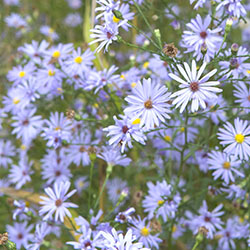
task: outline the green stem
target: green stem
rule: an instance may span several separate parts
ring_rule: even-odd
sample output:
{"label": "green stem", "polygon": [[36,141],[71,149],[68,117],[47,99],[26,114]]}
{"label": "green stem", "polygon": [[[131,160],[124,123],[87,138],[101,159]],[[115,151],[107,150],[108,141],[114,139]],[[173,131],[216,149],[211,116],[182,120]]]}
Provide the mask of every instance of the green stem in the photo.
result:
{"label": "green stem", "polygon": [[92,159],[90,169],[90,178],[89,176],[90,180],[89,183],[88,198],[88,211],[90,211],[91,206],[91,202],[92,186],[93,170],[94,166],[94,162]]}

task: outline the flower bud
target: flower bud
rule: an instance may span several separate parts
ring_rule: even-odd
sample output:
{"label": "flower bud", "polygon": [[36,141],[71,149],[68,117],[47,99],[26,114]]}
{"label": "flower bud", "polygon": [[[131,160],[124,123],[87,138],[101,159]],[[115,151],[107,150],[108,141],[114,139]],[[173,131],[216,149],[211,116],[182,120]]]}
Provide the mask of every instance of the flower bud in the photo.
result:
{"label": "flower bud", "polygon": [[239,45],[237,43],[233,43],[231,47],[231,51],[233,55],[237,55],[238,49],[239,49]]}

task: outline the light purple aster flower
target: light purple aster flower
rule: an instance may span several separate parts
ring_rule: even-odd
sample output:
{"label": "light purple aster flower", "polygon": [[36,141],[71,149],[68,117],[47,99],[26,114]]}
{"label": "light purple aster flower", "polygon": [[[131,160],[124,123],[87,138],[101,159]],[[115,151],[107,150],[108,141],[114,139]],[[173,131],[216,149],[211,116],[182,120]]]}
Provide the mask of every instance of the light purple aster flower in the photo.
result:
{"label": "light purple aster flower", "polygon": [[39,250],[44,241],[44,238],[49,234],[51,230],[49,226],[46,222],[43,222],[39,224],[36,224],[36,228],[35,233],[30,241],[33,242],[27,246],[27,250]]}
{"label": "light purple aster flower", "polygon": [[77,178],[75,182],[74,183],[75,187],[77,190],[78,195],[81,195],[82,191],[88,188],[89,184],[89,180],[88,182],[87,178],[88,180],[87,176],[82,176],[78,178]]}
{"label": "light purple aster flower", "polygon": [[[199,8],[200,7],[201,7],[205,4],[207,0],[198,0],[195,5],[194,8],[195,10]],[[192,4],[197,0],[190,0],[190,4]]]}
{"label": "light purple aster flower", "polygon": [[28,80],[31,76],[32,77],[36,68],[34,64],[31,62],[30,62],[23,66],[19,65],[15,67],[13,67],[13,69],[9,71],[7,75],[7,79],[12,82],[13,82],[13,86],[15,86],[19,84],[24,81]]}
{"label": "light purple aster flower", "polygon": [[16,13],[11,13],[10,16],[5,17],[5,21],[6,23],[9,27],[18,28],[22,28],[27,27],[27,23],[25,19],[20,15]]}
{"label": "light purple aster flower", "polygon": [[156,185],[155,185],[151,182],[147,182],[148,190],[148,194],[145,198],[142,203],[145,212],[148,213],[148,219],[152,219],[155,215],[157,218],[161,216],[162,217],[164,222],[166,222],[168,218],[174,218],[178,208],[179,202],[180,204],[181,199],[180,195],[178,193],[173,196],[172,191],[172,186],[167,184],[165,180],[161,182],[157,181]]}
{"label": "light purple aster flower", "polygon": [[147,218],[144,218],[143,221],[139,215],[138,218],[133,218],[131,222],[132,226],[133,224],[132,230],[133,234],[135,234],[138,239],[138,241],[143,243],[143,245],[151,249],[152,248],[160,249],[159,248],[159,243],[163,242],[162,241],[158,236],[160,235],[158,234],[152,234],[152,230],[150,226],[150,222],[146,222]]}
{"label": "light purple aster flower", "polygon": [[124,166],[124,167],[129,165],[131,161],[132,160],[124,155],[124,154],[122,155],[119,150],[116,150],[108,146],[109,147],[102,147],[102,153],[101,151],[98,155],[97,153],[97,157],[102,159],[108,163],[106,164],[113,166],[117,165]]}
{"label": "light purple aster flower", "polygon": [[241,0],[224,0],[217,6],[216,10],[217,12],[220,8],[224,7],[225,9],[229,14],[238,18],[242,17],[240,16],[244,17],[247,13],[245,9],[241,3]]}
{"label": "light purple aster flower", "polygon": [[197,69],[196,62],[192,59],[192,65],[191,70],[189,66],[185,61],[184,63],[185,71],[181,65],[177,65],[178,68],[185,80],[184,80],[177,76],[171,73],[168,75],[174,80],[182,84],[178,87],[182,88],[182,89],[172,94],[171,97],[172,98],[176,97],[173,102],[174,106],[176,103],[176,109],[181,105],[180,113],[182,113],[186,107],[189,101],[192,100],[191,108],[191,112],[195,112],[198,111],[199,105],[204,109],[207,107],[205,101],[211,98],[217,98],[215,93],[222,92],[222,90],[214,86],[221,84],[217,81],[207,81],[217,72],[217,68],[213,70],[200,79],[201,76],[204,71],[206,66],[206,62],[203,63],[198,72],[197,73]]}
{"label": "light purple aster flower", "polygon": [[43,128],[43,132],[42,136],[47,140],[48,140],[47,144],[50,148],[52,146],[57,147],[61,145],[63,139],[64,140],[69,141],[71,137],[71,130],[72,126],[71,121],[66,118],[63,113],[54,112],[56,113],[51,113],[50,118],[50,120],[46,120],[45,122],[46,126]]}
{"label": "light purple aster flower", "polygon": [[45,193],[49,196],[48,197],[42,196],[39,197],[43,200],[40,203],[42,206],[40,210],[39,209],[39,214],[41,217],[42,215],[44,220],[52,219],[52,216],[55,212],[55,221],[61,220],[59,221],[64,222],[64,218],[66,215],[71,218],[71,214],[68,208],[74,208],[78,207],[78,206],[70,202],[66,202],[67,199],[73,195],[76,191],[77,190],[73,190],[67,194],[68,191],[70,187],[70,182],[66,181],[68,182],[64,182],[56,183],[54,184],[53,189],[49,187],[45,189]]}
{"label": "light purple aster flower", "polygon": [[126,211],[120,212],[118,213],[115,219],[115,221],[120,223],[122,224],[126,222],[131,222],[132,219],[131,214],[133,214],[135,211],[136,210],[132,207],[128,208]]}
{"label": "light purple aster flower", "polygon": [[80,47],[78,47],[77,50],[74,50],[65,63],[65,72],[71,76],[72,77],[74,77],[76,75],[83,77],[84,74],[88,73],[90,66],[94,65],[93,64],[92,60],[95,59],[93,52],[88,49],[83,53],[82,52]]}
{"label": "light purple aster flower", "polygon": [[10,241],[14,242],[16,245],[17,249],[21,249],[22,246],[26,249],[28,245],[28,241],[32,239],[32,234],[30,234],[31,229],[32,231],[33,225],[28,225],[27,221],[26,221],[22,223],[14,223],[14,226],[7,225],[7,233],[8,231]]}
{"label": "light purple aster flower", "polygon": [[199,214],[201,215],[195,216],[194,216],[192,221],[189,222],[194,225],[194,230],[193,234],[197,234],[200,227],[205,227],[208,231],[207,237],[211,239],[212,239],[215,233],[216,233],[216,229],[222,230],[222,226],[221,226],[223,223],[219,217],[223,215],[224,213],[224,211],[219,211],[222,209],[223,205],[221,204],[216,207],[212,212],[208,211],[208,209],[206,201],[204,200],[202,205],[200,209],[199,210]]}
{"label": "light purple aster flower", "polygon": [[105,26],[97,25],[93,29],[89,30],[93,33],[89,36],[94,39],[95,39],[88,44],[90,45],[99,42],[101,42],[97,48],[96,48],[95,52],[99,53],[102,49],[104,46],[104,52],[108,51],[108,48],[111,43],[112,45],[112,42],[117,40],[117,36],[119,33],[118,31],[119,25],[123,24],[123,21],[118,24],[113,22],[111,23],[106,23]]}
{"label": "light purple aster flower", "polygon": [[109,13],[113,11],[113,10],[118,8],[120,4],[120,1],[118,0],[119,1],[109,0],[99,0],[95,1],[101,6],[96,7],[95,10],[96,12],[100,12],[98,11],[102,12],[96,16],[96,19],[98,19],[104,15],[106,14],[104,13]]}
{"label": "light purple aster flower", "polygon": [[234,242],[234,239],[236,239],[238,234],[237,225],[235,220],[231,218],[230,218],[227,220],[226,227],[219,231],[218,232],[216,235],[217,235],[220,237],[218,243],[221,250],[236,249],[236,246]]}
{"label": "light purple aster flower", "polygon": [[19,51],[29,56],[31,60],[35,63],[40,64],[42,60],[41,59],[49,45],[49,44],[47,41],[43,40],[40,44],[36,41],[32,40],[31,44],[28,44],[26,43],[22,46],[18,48],[18,52]]}
{"label": "light purple aster flower", "polygon": [[17,134],[17,138],[22,138],[23,142],[26,143],[32,140],[37,136],[41,129],[43,124],[43,121],[41,116],[34,116],[35,112],[36,112],[36,108],[32,108],[34,109],[24,109],[19,112],[14,116],[13,117],[14,122],[12,123],[12,127],[14,127],[12,134]]}
{"label": "light purple aster flower", "polygon": [[224,145],[228,145],[227,146],[224,150],[227,154],[231,154],[237,156],[242,160],[243,159],[248,160],[250,155],[250,126],[247,121],[239,120],[241,119],[237,118],[234,121],[234,127],[231,123],[227,122],[224,126],[224,128],[219,128],[218,139],[221,140],[220,144]]}
{"label": "light purple aster flower", "polygon": [[208,162],[209,166],[209,170],[214,170],[213,175],[215,180],[219,178],[219,177],[228,185],[230,181],[234,182],[235,180],[233,173],[234,174],[243,178],[244,174],[238,171],[237,168],[239,168],[241,163],[242,162],[236,159],[238,158],[232,157],[231,157],[225,153],[216,151],[213,151],[207,155],[209,156]]}
{"label": "light purple aster flower", "polygon": [[40,28],[40,30],[41,34],[42,34],[50,38],[52,41],[60,39],[59,38],[59,37],[57,33],[56,33],[54,29],[46,25],[42,25]]}
{"label": "light purple aster flower", "polygon": [[33,165],[33,162],[29,162],[25,159],[21,159],[19,162],[19,165],[12,165],[10,170],[10,174],[8,176],[10,182],[17,185],[14,187],[17,189],[19,189],[25,184],[28,182],[31,182],[31,177],[29,176],[35,172],[31,170],[31,166]]}
{"label": "light purple aster flower", "polygon": [[160,125],[160,121],[165,123],[165,119],[169,119],[171,117],[167,114],[170,113],[169,107],[171,106],[167,102],[170,100],[169,97],[171,93],[169,93],[167,88],[163,85],[153,83],[150,78],[148,79],[143,79],[143,84],[140,82],[137,83],[136,87],[133,88],[132,95],[126,96],[125,100],[131,105],[124,110],[127,115],[135,117],[140,118],[140,124],[141,128],[144,124],[146,129],[152,129]]}
{"label": "light purple aster flower", "polygon": [[16,220],[17,218],[17,216],[24,215],[24,213],[26,213],[30,210],[28,209],[30,208],[26,207],[26,203],[22,201],[20,201],[14,200],[13,204],[16,208],[17,207],[13,212],[13,220]]}
{"label": "light purple aster flower", "polygon": [[66,0],[70,8],[75,9],[79,9],[82,5],[82,1],[80,0]]}
{"label": "light purple aster flower", "polygon": [[19,4],[19,0],[4,0],[4,4],[12,6],[18,6]]}
{"label": "light purple aster flower", "polygon": [[221,36],[217,35],[221,30],[219,27],[212,30],[208,28],[210,25],[211,21],[211,17],[207,16],[203,21],[199,13],[195,19],[191,19],[191,22],[186,25],[190,30],[186,31],[183,32],[183,36],[182,37],[183,44],[187,49],[186,53],[193,52],[193,56],[197,57],[197,61],[203,58],[202,49],[206,48],[205,61],[210,61],[211,58],[213,58],[215,53],[219,48],[221,44],[223,39]]}
{"label": "light purple aster flower", "polygon": [[235,103],[239,103],[240,107],[246,108],[243,110],[247,113],[250,113],[250,89],[246,86],[244,82],[239,82],[239,83],[234,85],[234,86],[236,90],[233,91],[234,95],[237,99],[236,98]]}
{"label": "light purple aster flower", "polygon": [[113,84],[120,80],[120,76],[118,74],[114,74],[118,69],[118,67],[115,67],[113,64],[109,69],[105,69],[102,71],[91,71],[88,77],[87,83],[85,89],[87,90],[91,90],[94,88],[96,88],[94,93],[96,93],[102,88],[108,84]]}
{"label": "light purple aster flower", "polygon": [[[246,48],[240,47],[239,48],[236,56],[230,59],[230,61],[220,61],[219,64],[221,67],[220,75],[226,75],[227,78],[231,76],[235,79],[241,78],[241,76],[245,76],[249,77],[249,75],[250,63],[244,62],[247,60],[249,53]],[[230,48],[229,50],[225,51],[225,55],[227,56],[231,56],[232,53]]]}
{"label": "light purple aster flower", "polygon": [[64,22],[67,26],[72,27],[76,27],[82,23],[82,18],[80,14],[78,13],[71,13],[69,14],[68,14],[64,20]]}
{"label": "light purple aster flower", "polygon": [[0,140],[0,166],[4,166],[2,167],[7,168],[9,164],[13,163],[12,162],[12,157],[15,156],[15,147],[13,146],[11,141],[7,140]]}
{"label": "light purple aster flower", "polygon": [[113,117],[115,124],[103,129],[103,130],[108,132],[107,136],[110,136],[111,138],[109,141],[109,145],[113,145],[115,148],[120,145],[122,154],[125,150],[126,143],[130,149],[131,147],[132,149],[132,139],[144,145],[145,145],[146,136],[143,133],[137,121],[126,116],[124,116],[120,115],[121,120],[118,120],[116,116]]}

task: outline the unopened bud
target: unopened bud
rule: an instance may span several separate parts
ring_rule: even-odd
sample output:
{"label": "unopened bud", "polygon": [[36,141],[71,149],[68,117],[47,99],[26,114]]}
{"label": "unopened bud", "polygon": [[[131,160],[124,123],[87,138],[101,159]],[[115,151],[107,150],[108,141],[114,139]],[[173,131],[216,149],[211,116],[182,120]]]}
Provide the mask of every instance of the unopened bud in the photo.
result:
{"label": "unopened bud", "polygon": [[225,34],[228,34],[230,32],[233,22],[234,21],[230,18],[226,21]]}
{"label": "unopened bud", "polygon": [[233,55],[237,55],[238,49],[239,49],[239,45],[237,43],[233,43],[231,47],[231,51]]}

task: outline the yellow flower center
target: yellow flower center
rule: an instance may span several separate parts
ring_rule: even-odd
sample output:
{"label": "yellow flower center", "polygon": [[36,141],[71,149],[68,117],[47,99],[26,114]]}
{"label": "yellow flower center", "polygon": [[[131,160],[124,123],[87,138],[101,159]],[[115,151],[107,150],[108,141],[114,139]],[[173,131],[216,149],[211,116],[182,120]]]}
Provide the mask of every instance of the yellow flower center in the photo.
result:
{"label": "yellow flower center", "polygon": [[177,228],[175,225],[172,227],[172,231],[173,233],[176,232]]}
{"label": "yellow flower center", "polygon": [[145,227],[143,227],[140,232],[141,232],[141,235],[146,236],[150,235],[149,234],[149,229]]}
{"label": "yellow flower center", "polygon": [[29,201],[26,201],[25,204],[26,207],[30,207],[30,205]]}
{"label": "yellow flower center", "polygon": [[158,200],[158,202],[157,202],[159,206],[163,204],[164,204],[165,201],[163,200]]}
{"label": "yellow flower center", "polygon": [[19,72],[19,77],[22,78],[26,75],[26,72],[22,71]]}
{"label": "yellow flower center", "polygon": [[22,151],[26,150],[26,145],[23,144],[20,146],[21,150],[24,150]]}
{"label": "yellow flower center", "polygon": [[49,28],[48,32],[51,34],[54,33],[54,29],[50,28]]}
{"label": "yellow flower center", "polygon": [[230,169],[231,164],[229,164],[231,163],[227,161],[223,163],[223,168],[226,169]]}
{"label": "yellow flower center", "polygon": [[180,129],[181,132],[184,132],[185,130],[184,126],[183,128],[182,126]]}
{"label": "yellow flower center", "polygon": [[79,56],[74,59],[75,63],[81,64],[83,60],[82,57]]}
{"label": "yellow flower center", "polygon": [[244,135],[240,134],[236,134],[235,136],[235,140],[236,142],[241,144],[242,143],[243,143],[245,138]]}
{"label": "yellow flower center", "polygon": [[141,122],[140,118],[135,119],[132,123],[133,125],[140,124],[140,120]]}
{"label": "yellow flower center", "polygon": [[166,135],[164,138],[166,141],[171,142],[171,136]]}
{"label": "yellow flower center", "polygon": [[85,185],[84,181],[80,181],[78,184],[78,185],[80,188],[84,186]]}
{"label": "yellow flower center", "polygon": [[134,82],[132,83],[131,84],[132,89],[133,88],[136,87],[136,83]]}
{"label": "yellow flower center", "polygon": [[60,51],[54,51],[52,55],[54,58],[59,58],[60,56]]}
{"label": "yellow flower center", "polygon": [[20,101],[20,99],[16,98],[13,99],[13,104],[18,104]]}
{"label": "yellow flower center", "polygon": [[250,74],[250,70],[247,70],[247,73]]}
{"label": "yellow flower center", "polygon": [[58,131],[62,129],[61,128],[60,126],[57,126],[54,130]]}
{"label": "yellow flower center", "polygon": [[119,23],[120,19],[114,16],[113,15],[113,20],[115,23]]}
{"label": "yellow flower center", "polygon": [[119,77],[124,80],[125,80],[125,76],[123,74]]}
{"label": "yellow flower center", "polygon": [[63,91],[63,89],[59,87],[58,86],[57,91],[60,95]]}
{"label": "yellow flower center", "polygon": [[50,69],[48,71],[48,75],[50,76],[54,76],[55,75],[55,71],[54,71]]}
{"label": "yellow flower center", "polygon": [[143,65],[143,68],[146,68],[144,69],[148,68],[149,64],[149,62],[145,62]]}

